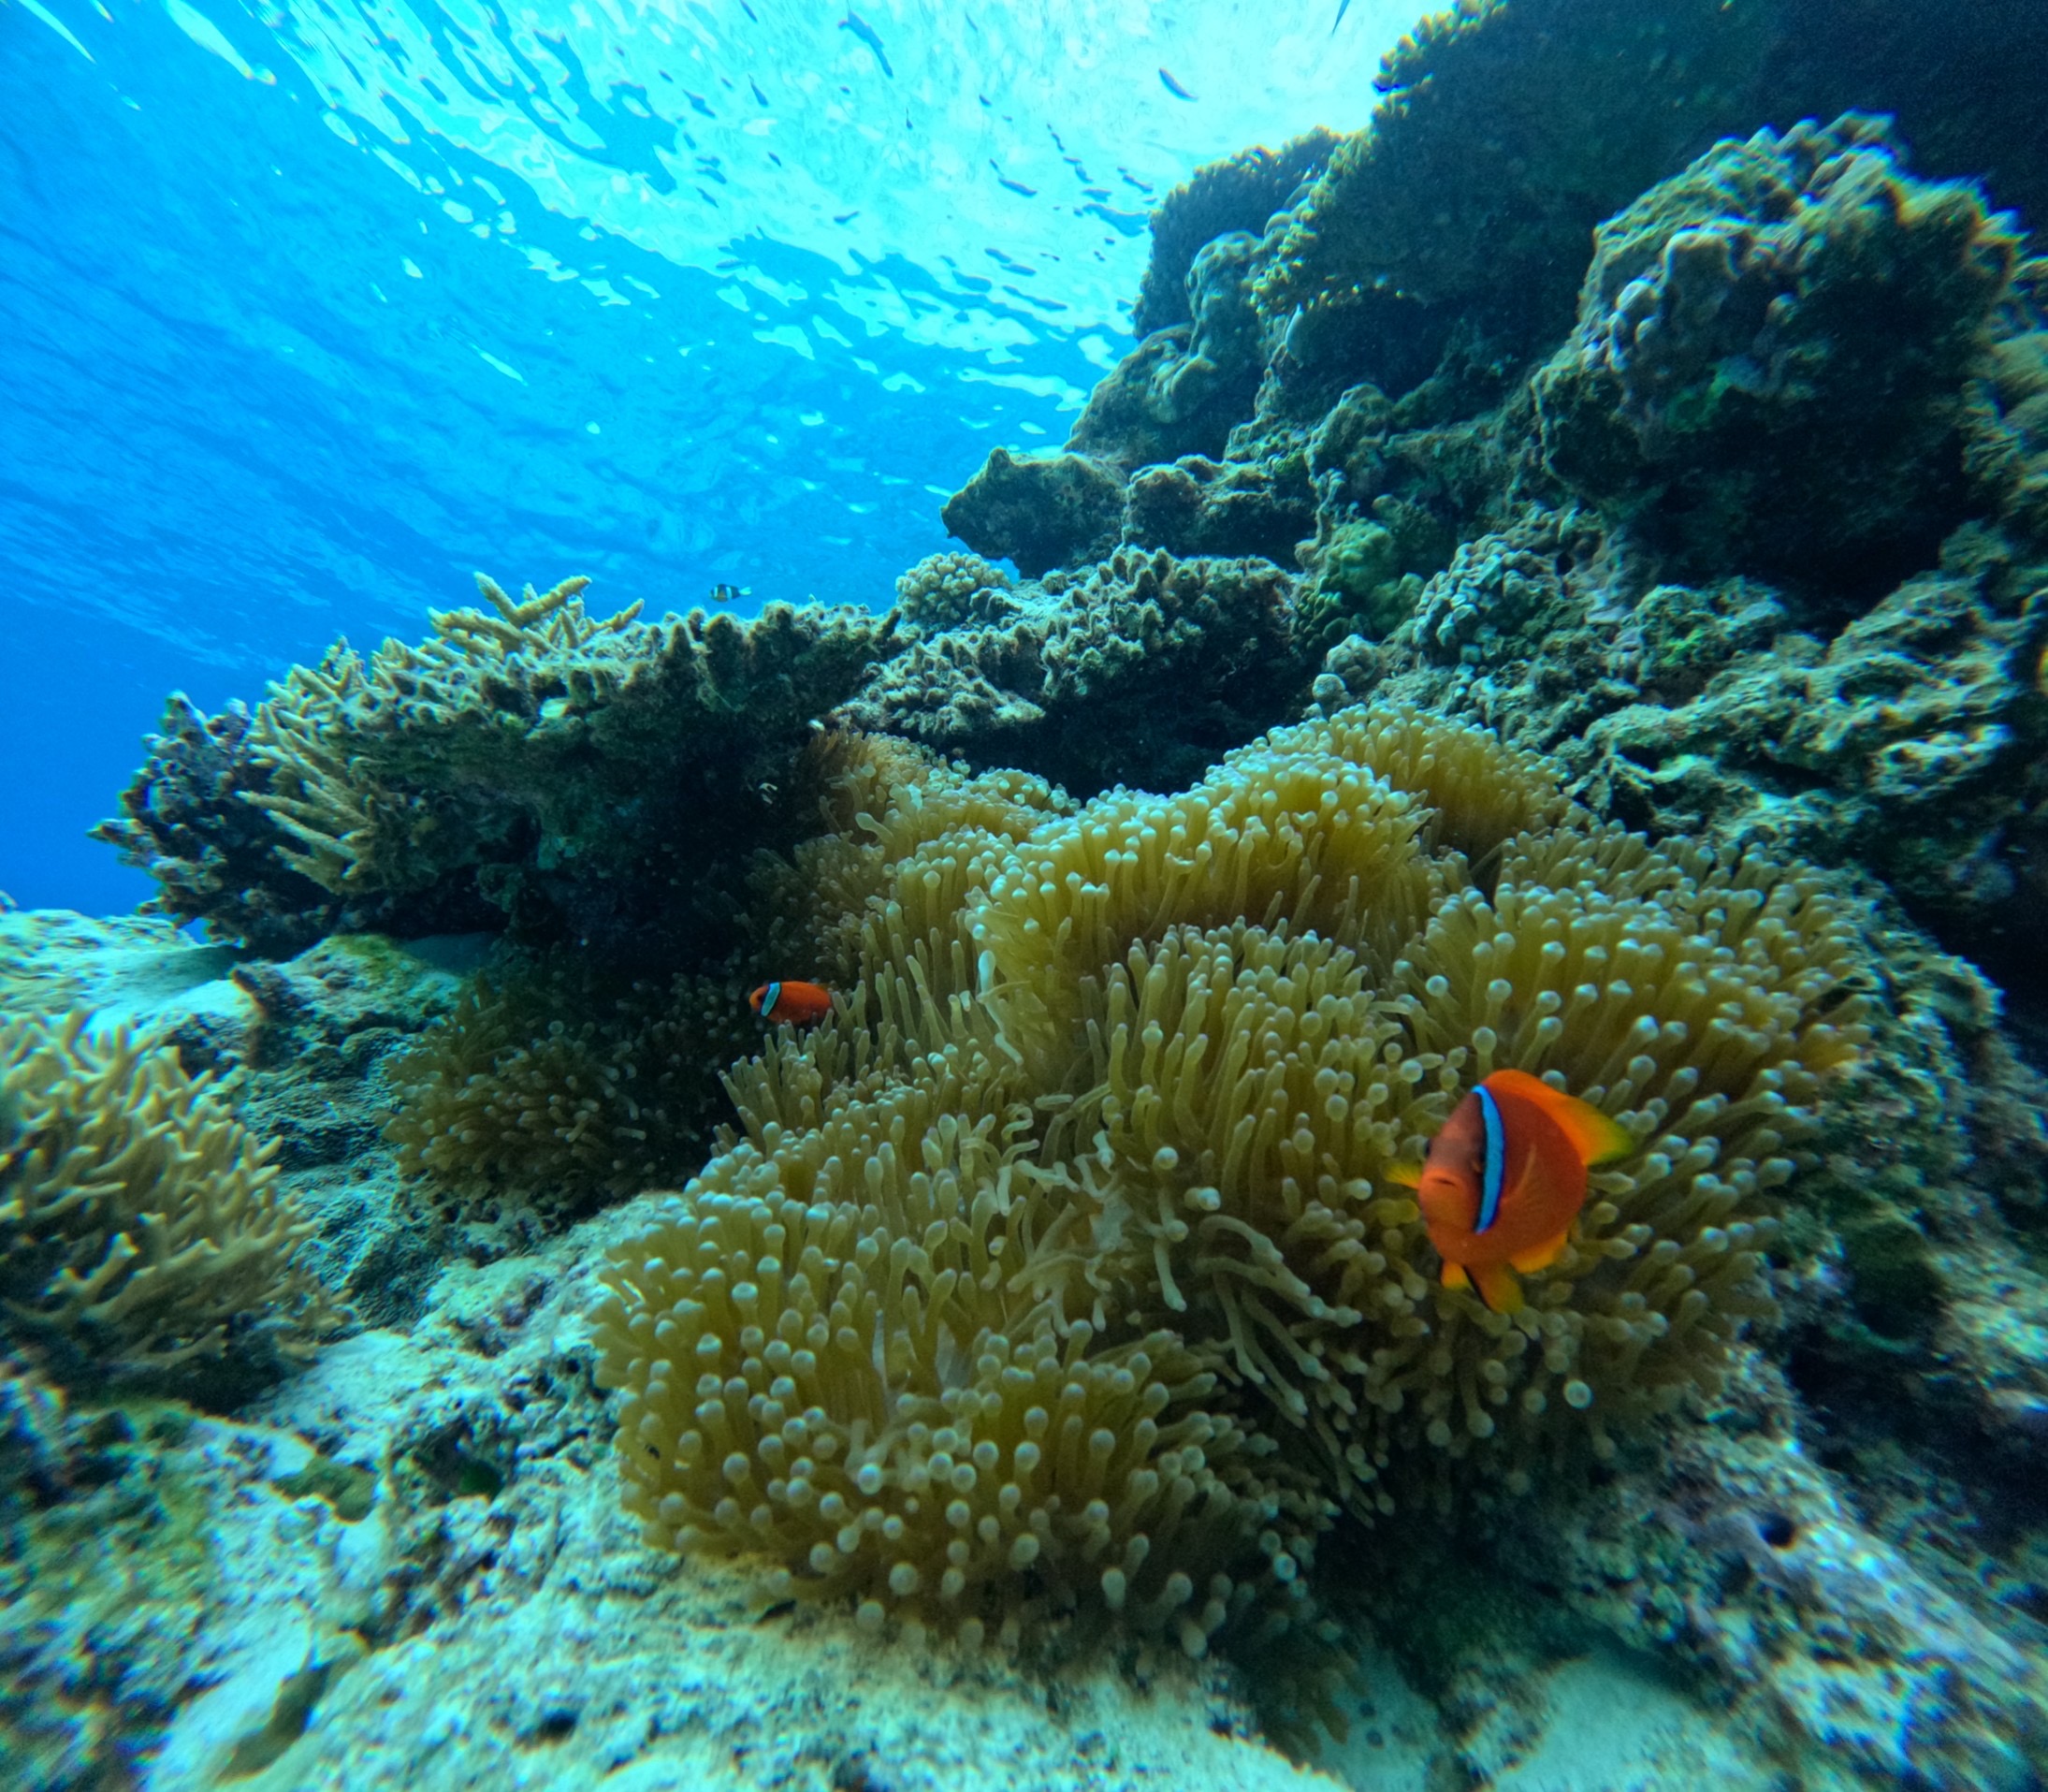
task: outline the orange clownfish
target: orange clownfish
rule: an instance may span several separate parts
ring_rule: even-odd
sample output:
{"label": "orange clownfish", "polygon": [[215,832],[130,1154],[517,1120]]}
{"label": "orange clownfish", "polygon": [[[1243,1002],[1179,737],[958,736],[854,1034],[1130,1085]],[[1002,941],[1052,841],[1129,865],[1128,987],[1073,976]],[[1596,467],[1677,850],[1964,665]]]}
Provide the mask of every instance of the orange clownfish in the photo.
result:
{"label": "orange clownfish", "polygon": [[833,1002],[831,992],[820,984],[799,981],[771,982],[753,990],[748,998],[750,1008],[770,1022],[807,1026],[817,1023],[831,1013]]}
{"label": "orange clownfish", "polygon": [[1495,1071],[1466,1096],[1431,1143],[1423,1164],[1393,1166],[1390,1177],[1415,1187],[1429,1237],[1443,1260],[1443,1285],[1473,1288],[1489,1308],[1510,1314],[1524,1304],[1516,1274],[1544,1270],[1558,1259],[1588,1194],[1588,1168],[1627,1154],[1635,1143],[1625,1129],[1599,1110],[1520,1071]]}

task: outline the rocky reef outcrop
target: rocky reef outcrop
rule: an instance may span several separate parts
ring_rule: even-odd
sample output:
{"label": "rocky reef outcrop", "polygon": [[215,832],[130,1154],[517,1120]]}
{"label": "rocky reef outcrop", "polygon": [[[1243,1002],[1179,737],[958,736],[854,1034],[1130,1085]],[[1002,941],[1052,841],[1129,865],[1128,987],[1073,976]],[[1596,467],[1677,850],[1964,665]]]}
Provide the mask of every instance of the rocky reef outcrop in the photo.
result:
{"label": "rocky reef outcrop", "polygon": [[[21,1245],[49,1298],[0,1385],[0,1594],[34,1623],[1,1647],[0,1741],[72,1785],[150,1750],[200,1782],[406,1784],[450,1706],[493,1713],[433,1760],[540,1776],[571,1735],[658,1778],[685,1755],[751,1784],[939,1785],[966,1774],[948,1713],[1000,1730],[1045,1783],[1298,1782],[1253,1729],[1350,1779],[1462,1784],[1570,1770],[1559,1738],[1591,1709],[1619,1751],[1644,1711],[1665,1729],[1611,1774],[1684,1785],[2020,1788],[2047,1776],[2048,973],[2048,270],[2036,240],[2048,171],[2011,86],[2040,9],[1986,3],[1960,34],[1907,7],[1475,0],[1423,24],[1387,58],[1374,121],[1204,168],[1160,207],[1132,347],[1053,453],[993,452],[943,513],[967,551],[927,557],[862,613],[773,606],[755,621],[590,616],[575,581],[433,618],[431,639],[298,669],[254,710],[174,711],[109,837],[159,879],[156,922],[0,921],[0,993],[88,1068],[130,1053],[169,1117],[101,1101],[122,1163],[213,1150],[262,1274],[200,1313],[198,1352],[274,1333],[299,1374],[110,1395],[58,1348],[92,1251]],[[1627,1135],[1512,1311],[1448,1280],[1411,1188],[1415,1164],[1475,1083],[1501,1067],[1550,1078]],[[40,1082],[0,1110],[0,1193],[116,1183],[60,1148]],[[1131,1715],[1134,1674],[1192,1738],[1097,1749],[1065,1713]],[[744,991],[782,977],[827,986],[822,1021],[765,1028]],[[202,1574],[210,1525],[231,1538],[249,1581]],[[55,1598],[67,1552],[89,1597]]]}

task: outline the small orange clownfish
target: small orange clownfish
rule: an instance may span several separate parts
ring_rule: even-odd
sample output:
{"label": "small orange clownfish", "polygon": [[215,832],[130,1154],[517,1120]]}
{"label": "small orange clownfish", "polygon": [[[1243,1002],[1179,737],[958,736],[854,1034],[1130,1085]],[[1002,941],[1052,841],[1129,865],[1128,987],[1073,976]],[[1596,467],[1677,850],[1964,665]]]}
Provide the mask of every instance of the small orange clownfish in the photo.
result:
{"label": "small orange clownfish", "polygon": [[1442,1283],[1448,1288],[1471,1287],[1491,1309],[1511,1314],[1524,1304],[1516,1273],[1546,1269],[1561,1255],[1588,1194],[1588,1167],[1627,1155],[1635,1143],[1625,1129],[1599,1110],[1520,1071],[1495,1071],[1466,1096],[1431,1143],[1423,1164],[1393,1166],[1390,1177],[1415,1187],[1429,1237],[1443,1260]]}
{"label": "small orange clownfish", "polygon": [[819,983],[798,981],[771,982],[753,990],[748,998],[750,1009],[770,1022],[807,1026],[817,1023],[832,1013],[832,993]]}

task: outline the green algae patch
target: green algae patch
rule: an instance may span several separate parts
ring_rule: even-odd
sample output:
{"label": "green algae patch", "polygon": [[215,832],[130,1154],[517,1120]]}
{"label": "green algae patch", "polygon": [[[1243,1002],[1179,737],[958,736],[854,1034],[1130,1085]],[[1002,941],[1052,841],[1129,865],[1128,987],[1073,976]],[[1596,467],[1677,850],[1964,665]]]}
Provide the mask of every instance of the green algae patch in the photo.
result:
{"label": "green algae patch", "polygon": [[274,1479],[272,1483],[283,1494],[295,1499],[309,1496],[321,1498],[343,1522],[356,1522],[369,1514],[376,1499],[377,1477],[372,1471],[316,1454],[303,1469]]}

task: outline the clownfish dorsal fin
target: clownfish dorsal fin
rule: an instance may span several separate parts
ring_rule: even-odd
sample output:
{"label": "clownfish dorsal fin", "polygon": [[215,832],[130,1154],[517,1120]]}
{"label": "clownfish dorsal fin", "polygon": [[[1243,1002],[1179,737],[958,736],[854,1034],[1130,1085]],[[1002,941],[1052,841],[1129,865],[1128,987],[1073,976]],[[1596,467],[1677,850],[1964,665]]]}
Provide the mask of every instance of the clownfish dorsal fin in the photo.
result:
{"label": "clownfish dorsal fin", "polygon": [[1485,1083],[1497,1093],[1518,1096],[1543,1109],[1559,1127],[1585,1164],[1604,1163],[1624,1156],[1634,1148],[1635,1140],[1621,1124],[1587,1102],[1557,1089],[1526,1072],[1505,1069],[1489,1074]]}
{"label": "clownfish dorsal fin", "polygon": [[1424,1169],[1423,1161],[1416,1159],[1402,1159],[1385,1166],[1381,1173],[1386,1180],[1411,1188],[1419,1187]]}
{"label": "clownfish dorsal fin", "polygon": [[1510,1258],[1509,1261],[1515,1270],[1525,1274],[1537,1272],[1548,1268],[1561,1256],[1568,1242],[1568,1229]]}
{"label": "clownfish dorsal fin", "polygon": [[1520,1284],[1513,1271],[1503,1264],[1495,1263],[1476,1267],[1470,1272],[1471,1278],[1480,1298],[1489,1308],[1497,1313],[1513,1314],[1522,1307],[1524,1301]]}

